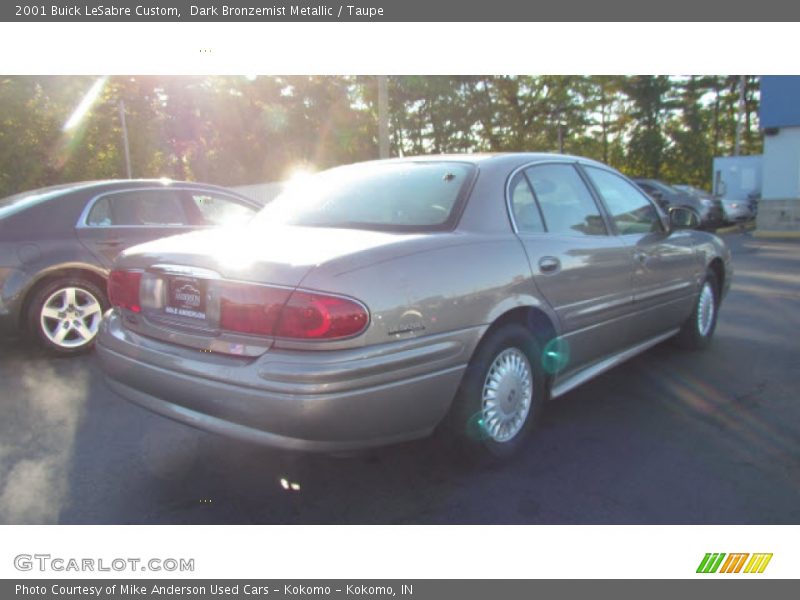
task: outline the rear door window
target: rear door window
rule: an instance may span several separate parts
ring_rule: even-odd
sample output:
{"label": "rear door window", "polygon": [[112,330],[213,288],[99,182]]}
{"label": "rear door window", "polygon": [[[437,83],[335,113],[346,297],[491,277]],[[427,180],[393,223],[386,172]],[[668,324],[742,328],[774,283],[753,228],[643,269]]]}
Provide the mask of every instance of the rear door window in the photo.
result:
{"label": "rear door window", "polygon": [[523,173],[518,173],[512,181],[510,186],[511,204],[515,223],[519,232],[530,233],[539,233],[544,232],[544,224],[538,207],[532,191],[526,177]]}
{"label": "rear door window", "polygon": [[184,210],[179,192],[172,190],[131,190],[104,195],[95,202],[87,218],[87,226],[128,226],[167,227],[184,226],[189,224],[187,217]]}
{"label": "rear door window", "polygon": [[608,231],[595,201],[586,185],[574,167],[569,164],[546,164],[531,167],[524,170],[544,218],[546,230],[551,233],[582,236],[608,235]]}
{"label": "rear door window", "polygon": [[193,207],[199,211],[202,225],[213,226],[218,226],[242,224],[250,219],[255,213],[254,209],[231,198],[215,194],[190,191],[190,195]]}

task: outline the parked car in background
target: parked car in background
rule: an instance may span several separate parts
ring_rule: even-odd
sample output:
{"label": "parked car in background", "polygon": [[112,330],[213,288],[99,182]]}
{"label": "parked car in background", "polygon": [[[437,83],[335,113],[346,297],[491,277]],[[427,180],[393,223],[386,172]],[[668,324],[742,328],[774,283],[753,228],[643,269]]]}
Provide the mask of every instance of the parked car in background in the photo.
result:
{"label": "parked car in background", "polygon": [[755,218],[757,209],[757,195],[748,197],[748,200],[732,199],[723,197],[717,198],[705,191],[690,185],[674,185],[675,188],[701,199],[707,199],[713,201],[719,200],[721,204],[723,212],[723,219],[725,223],[737,223],[751,220]]}
{"label": "parked car in background", "polygon": [[724,214],[724,218],[727,223],[738,223],[750,221],[756,217],[756,203],[748,201],[727,199],[723,198],[722,203]]}
{"label": "parked car in background", "polygon": [[687,184],[673,184],[670,186],[681,192],[687,193],[696,197],[701,198],[706,198],[713,199],[713,195],[706,191],[700,188]]}
{"label": "parked car in background", "polygon": [[161,180],[114,180],[68,184],[34,190],[0,199],[0,331],[7,334],[21,332],[29,335],[47,349],[59,354],[71,354],[87,350],[92,345],[104,311],[109,305],[106,294],[106,279],[114,258],[125,248],[161,237],[226,224],[239,223],[252,217],[260,206],[253,201],[217,186]]}
{"label": "parked car in background", "polygon": [[705,193],[699,194],[689,191],[684,191],[656,179],[634,178],[636,184],[658,202],[663,208],[676,207],[684,207],[694,210],[699,217],[701,228],[711,230],[724,224],[724,219],[722,203],[719,199]]}
{"label": "parked car in background", "polygon": [[134,403],[186,424],[241,439],[294,450],[345,451],[423,437],[439,428],[462,447],[505,457],[522,446],[547,398],[559,396],[655,344],[674,337],[687,348],[703,348],[709,343],[732,272],[730,253],[718,236],[684,228],[697,222],[694,211],[671,207],[669,217],[631,181],[603,164],[583,158],[544,154],[444,156],[369,162],[328,170],[288,189],[246,226],[232,230],[176,236],[131,248],[117,257],[109,286],[112,306],[98,336],[97,353],[111,389]]}

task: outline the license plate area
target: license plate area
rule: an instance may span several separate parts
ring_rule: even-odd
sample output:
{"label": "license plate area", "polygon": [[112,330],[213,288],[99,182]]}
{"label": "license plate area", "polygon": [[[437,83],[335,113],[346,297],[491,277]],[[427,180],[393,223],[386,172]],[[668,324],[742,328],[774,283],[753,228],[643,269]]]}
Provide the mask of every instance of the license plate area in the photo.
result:
{"label": "license plate area", "polygon": [[165,304],[164,311],[167,315],[187,318],[204,323],[207,319],[207,280],[186,276],[177,276],[169,275],[167,279]]}

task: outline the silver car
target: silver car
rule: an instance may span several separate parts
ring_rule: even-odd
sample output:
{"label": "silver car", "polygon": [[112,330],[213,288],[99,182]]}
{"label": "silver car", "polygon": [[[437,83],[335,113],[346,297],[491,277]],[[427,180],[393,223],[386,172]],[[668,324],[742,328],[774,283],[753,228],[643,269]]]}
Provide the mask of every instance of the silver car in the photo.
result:
{"label": "silver car", "polygon": [[725,221],[728,223],[739,223],[751,220],[755,218],[756,214],[754,203],[748,200],[736,200],[723,198],[722,203]]}
{"label": "silver car", "polygon": [[153,411],[201,429],[285,449],[338,452],[399,442],[440,432],[464,448],[503,457],[516,451],[528,436],[547,398],[557,397],[652,346],[673,337],[685,347],[702,348],[709,344],[732,273],[730,253],[718,236],[689,229],[697,223],[693,211],[675,209],[667,216],[633,183],[609,167],[585,158],[544,154],[441,156],[371,162],[331,169],[292,186],[245,227],[171,237],[122,252],[109,279],[110,310],[103,322],[96,349],[111,388],[127,399]]}

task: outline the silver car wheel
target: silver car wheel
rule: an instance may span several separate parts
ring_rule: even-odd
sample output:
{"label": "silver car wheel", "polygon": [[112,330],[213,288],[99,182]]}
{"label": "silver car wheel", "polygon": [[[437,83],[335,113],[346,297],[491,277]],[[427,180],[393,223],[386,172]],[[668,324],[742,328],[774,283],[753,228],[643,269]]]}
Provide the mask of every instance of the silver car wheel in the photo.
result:
{"label": "silver car wheel", "polygon": [[482,427],[492,440],[502,443],[510,441],[522,430],[531,408],[533,384],[532,368],[526,355],[518,348],[507,348],[498,355],[491,365],[484,383],[482,395]]}
{"label": "silver car wheel", "polygon": [[43,303],[40,315],[41,329],[48,340],[58,347],[72,349],[84,346],[92,342],[97,333],[102,316],[102,307],[99,299],[87,290],[77,287],[65,287],[55,291]]}
{"label": "silver car wheel", "polygon": [[697,315],[697,328],[701,336],[706,337],[710,331],[714,320],[715,304],[714,294],[709,282],[705,282],[702,289],[698,300]]}

